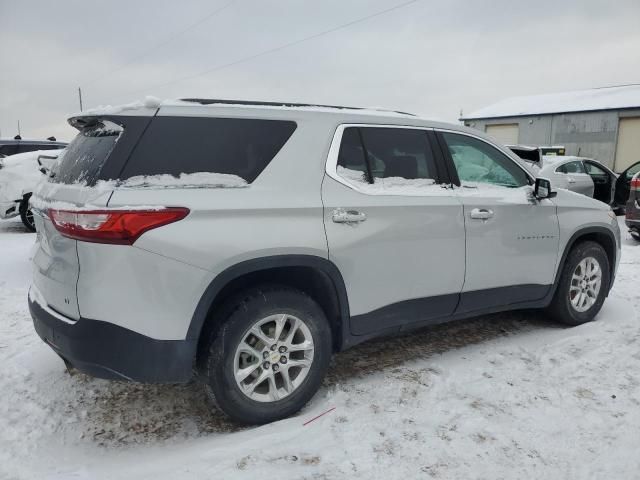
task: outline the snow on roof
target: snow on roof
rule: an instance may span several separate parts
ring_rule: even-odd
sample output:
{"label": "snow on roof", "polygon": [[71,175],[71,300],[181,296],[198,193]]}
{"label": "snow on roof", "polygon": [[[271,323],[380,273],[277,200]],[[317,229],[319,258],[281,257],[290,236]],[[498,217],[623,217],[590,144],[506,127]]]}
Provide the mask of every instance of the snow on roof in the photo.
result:
{"label": "snow on roof", "polygon": [[632,84],[617,86],[596,88],[585,90],[528,96],[511,97],[461,117],[461,120],[520,116],[526,115],[605,110],[640,107],[640,84]]}
{"label": "snow on roof", "polygon": [[161,107],[190,106],[233,107],[259,109],[280,109],[325,112],[335,112],[358,113],[372,115],[399,116],[404,117],[408,116],[415,117],[413,114],[376,107],[355,107],[309,104],[286,102],[250,101],[240,100],[187,98],[174,100],[170,99],[162,100],[152,96],[148,96],[143,99],[126,104],[113,106],[109,105],[103,105],[69,115],[68,118],[102,115],[117,115],[141,109],[152,109]]}

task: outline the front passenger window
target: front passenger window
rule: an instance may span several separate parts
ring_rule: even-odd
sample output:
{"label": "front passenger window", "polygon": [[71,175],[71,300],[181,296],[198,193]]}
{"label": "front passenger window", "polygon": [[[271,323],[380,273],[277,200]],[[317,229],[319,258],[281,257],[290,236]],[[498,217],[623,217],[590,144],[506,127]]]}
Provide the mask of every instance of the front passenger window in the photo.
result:
{"label": "front passenger window", "polygon": [[443,136],[455,165],[462,186],[476,187],[480,184],[488,184],[505,187],[516,188],[529,184],[529,179],[525,172],[514,161],[491,145],[481,140],[466,135],[442,132]]}

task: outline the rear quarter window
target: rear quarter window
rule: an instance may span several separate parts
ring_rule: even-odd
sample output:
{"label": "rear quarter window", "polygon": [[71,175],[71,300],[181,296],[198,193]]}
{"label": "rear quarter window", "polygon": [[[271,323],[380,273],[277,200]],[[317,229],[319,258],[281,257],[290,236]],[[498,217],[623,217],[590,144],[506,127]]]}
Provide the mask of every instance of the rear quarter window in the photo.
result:
{"label": "rear quarter window", "polygon": [[155,117],[142,137],[120,176],[121,181],[137,176],[172,175],[177,177],[181,174],[187,174],[204,172],[236,175],[249,183],[254,181],[278,153],[296,129],[296,123],[292,121],[277,120],[225,118],[177,117]]}

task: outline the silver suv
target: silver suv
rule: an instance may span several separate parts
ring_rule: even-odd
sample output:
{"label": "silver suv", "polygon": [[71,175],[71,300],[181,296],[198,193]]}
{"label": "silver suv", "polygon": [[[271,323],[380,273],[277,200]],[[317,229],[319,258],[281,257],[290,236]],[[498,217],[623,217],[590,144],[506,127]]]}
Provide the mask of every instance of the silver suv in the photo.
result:
{"label": "silver suv", "polygon": [[186,382],[196,377],[223,411],[238,422],[263,424],[298,412],[319,388],[333,353],[378,336],[487,313],[527,308],[545,309],[553,318],[572,326],[593,320],[612,286],[620,254],[620,231],[615,217],[605,204],[565,190],[551,191],[549,180],[532,178],[511,152],[474,130],[425,120],[408,114],[335,107],[190,99],[85,113],[68,121],[80,131],[50,175],[31,197],[38,232],[29,305],[37,333],[71,367],[98,377],[148,382]]}

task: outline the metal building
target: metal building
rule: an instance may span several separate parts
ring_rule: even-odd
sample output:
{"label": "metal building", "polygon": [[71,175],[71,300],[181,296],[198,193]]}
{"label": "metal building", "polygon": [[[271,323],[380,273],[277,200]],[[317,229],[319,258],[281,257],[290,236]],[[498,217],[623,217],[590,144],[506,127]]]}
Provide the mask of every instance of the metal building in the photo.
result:
{"label": "metal building", "polygon": [[561,145],[566,147],[566,154],[594,158],[618,172],[622,171],[628,166],[640,160],[640,84],[633,84],[569,92],[509,98],[461,117],[466,125],[483,131],[505,144],[516,144],[538,146]]}

